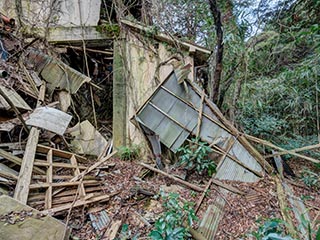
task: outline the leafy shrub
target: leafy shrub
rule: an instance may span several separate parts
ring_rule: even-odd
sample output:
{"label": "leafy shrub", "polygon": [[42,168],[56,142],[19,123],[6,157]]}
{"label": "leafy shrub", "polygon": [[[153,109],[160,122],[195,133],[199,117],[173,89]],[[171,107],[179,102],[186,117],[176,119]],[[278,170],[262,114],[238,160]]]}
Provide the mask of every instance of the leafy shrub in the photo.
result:
{"label": "leafy shrub", "polygon": [[289,236],[284,236],[285,230],[284,225],[285,227],[285,222],[279,219],[268,219],[262,224],[261,224],[256,232],[253,232],[249,235],[254,237],[258,240],[293,240],[293,238]]}
{"label": "leafy shrub", "polygon": [[120,146],[118,149],[118,154],[121,160],[128,160],[130,161],[135,159],[139,157],[140,153],[140,147],[137,145],[133,145],[129,146]]}
{"label": "leafy shrub", "polygon": [[133,235],[129,228],[129,225],[127,224],[123,224],[120,232],[118,237],[114,240],[138,240],[138,235],[134,235],[133,237]]}
{"label": "leafy shrub", "polygon": [[307,169],[303,170],[301,178],[305,185],[311,188],[319,188],[320,182],[320,176],[317,174]]}
{"label": "leafy shrub", "polygon": [[180,166],[184,165],[187,170],[191,170],[195,169],[201,175],[204,171],[208,171],[207,172],[210,177],[216,170],[216,165],[210,158],[209,160],[208,154],[213,151],[211,149],[206,142],[203,142],[193,138],[191,144],[184,147],[182,147],[178,149],[178,153],[180,153],[179,160],[179,164]]}
{"label": "leafy shrub", "polygon": [[[179,195],[176,193],[171,193],[167,194],[161,191],[161,196],[163,200],[164,211],[160,218],[155,222],[155,229],[148,235],[154,240],[181,240],[185,239],[190,236],[188,229],[192,226],[193,222],[197,220],[193,207],[194,203],[186,202],[182,204],[178,201]],[[187,222],[183,225],[184,220]]]}

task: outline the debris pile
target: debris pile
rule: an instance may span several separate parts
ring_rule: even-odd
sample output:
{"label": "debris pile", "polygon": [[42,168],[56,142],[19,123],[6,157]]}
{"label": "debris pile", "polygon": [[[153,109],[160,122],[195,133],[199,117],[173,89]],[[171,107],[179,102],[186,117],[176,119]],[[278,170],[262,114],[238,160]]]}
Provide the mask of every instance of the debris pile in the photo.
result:
{"label": "debris pile", "polygon": [[[89,206],[107,201],[118,193],[104,183],[101,173],[110,167],[106,162],[117,153],[113,149],[111,136],[102,135],[88,120],[80,122],[77,118],[77,112],[72,106],[72,96],[77,94],[80,88],[87,84],[94,85],[91,78],[72,68],[44,49],[44,43],[38,43],[36,39],[27,44],[19,40],[12,32],[14,25],[14,20],[1,15],[0,64],[0,192],[13,198],[6,197],[6,201],[11,202],[14,206],[27,205],[39,211],[43,215],[61,215],[66,217],[72,208]],[[9,208],[3,208],[0,214],[2,221],[14,225],[23,218],[12,217]],[[62,237],[53,236],[47,239],[62,239]],[[62,233],[67,233],[63,226]]]}
{"label": "debris pile", "polygon": [[[299,214],[310,222],[319,218],[319,208],[313,205],[319,202],[319,196],[313,194],[314,200],[306,203],[315,209],[310,219],[300,198],[297,183],[293,188],[286,174],[296,176],[279,156],[290,154],[314,163],[320,163],[317,159],[296,152],[318,148],[319,144],[298,149],[286,150],[260,139],[242,133],[230,123],[197,85],[187,79],[189,68],[174,69],[135,113],[131,120],[146,137],[150,144],[150,164],[132,161],[129,148],[126,156],[122,157],[113,146],[112,130],[108,116],[112,115],[112,102],[104,103],[101,99],[112,98],[112,51],[67,46],[53,49],[36,38],[24,44],[12,32],[15,25],[14,20],[1,15],[0,30],[0,212],[0,233],[7,239],[19,239],[23,231],[15,230],[20,223],[31,233],[36,233],[33,239],[69,239],[70,231],[75,239],[116,239],[129,239],[139,236],[146,237],[163,211],[160,196],[161,191],[179,193],[179,200],[194,202],[194,211],[201,220],[189,230],[195,239],[220,239],[245,237],[248,232],[258,228],[255,222],[259,218],[282,218],[288,223],[287,232],[297,237],[307,233],[305,228],[298,231],[294,226],[299,225]],[[171,165],[172,159],[166,161],[163,149],[177,154],[177,149],[192,145],[199,149],[199,139],[210,149],[210,158],[216,165],[216,172],[210,176],[195,172],[193,168],[186,170],[185,166]],[[275,178],[269,176],[274,170],[269,162],[250,144],[249,140],[276,150],[266,157],[273,159],[278,174]],[[78,62],[79,54],[84,54],[86,61]],[[192,143],[193,136],[198,140]],[[287,211],[290,205],[292,212]]]}

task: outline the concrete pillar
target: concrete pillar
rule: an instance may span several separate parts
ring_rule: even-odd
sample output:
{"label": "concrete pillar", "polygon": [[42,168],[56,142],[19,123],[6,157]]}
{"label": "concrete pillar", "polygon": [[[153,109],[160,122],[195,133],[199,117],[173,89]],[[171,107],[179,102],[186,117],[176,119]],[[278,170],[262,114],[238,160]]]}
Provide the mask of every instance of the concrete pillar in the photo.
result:
{"label": "concrete pillar", "polygon": [[115,147],[126,146],[127,138],[127,101],[126,80],[126,73],[124,63],[125,59],[126,61],[125,54],[125,39],[120,39],[118,40],[114,40],[114,48],[113,71],[113,142]]}

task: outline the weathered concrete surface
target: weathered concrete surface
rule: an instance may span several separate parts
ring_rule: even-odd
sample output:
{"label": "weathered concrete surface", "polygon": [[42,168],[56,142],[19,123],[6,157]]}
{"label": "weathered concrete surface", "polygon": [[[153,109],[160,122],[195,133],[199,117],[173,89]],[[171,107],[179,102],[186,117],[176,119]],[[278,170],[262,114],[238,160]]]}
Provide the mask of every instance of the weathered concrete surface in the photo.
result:
{"label": "weathered concrete surface", "polygon": [[126,76],[125,61],[126,57],[125,46],[126,46],[124,40],[120,39],[122,40],[114,41],[114,53],[113,70],[114,68],[113,75],[113,143],[115,147],[123,146],[127,145],[127,138],[126,134],[127,124],[127,105],[126,82]]}
{"label": "weathered concrete surface", "polygon": [[[69,239],[69,234],[64,238],[65,225],[61,222],[49,216],[42,217],[38,215],[38,211],[17,201],[13,199],[8,196],[2,195],[0,198],[0,217],[3,221],[0,221],[0,239],[11,240],[54,240]],[[12,216],[11,212],[13,211],[17,214],[15,214],[15,219],[20,219],[13,224],[11,223],[14,221],[7,221],[2,219],[6,219],[5,215],[9,213],[11,217]],[[22,219],[23,214],[22,211],[24,210],[32,213]]]}

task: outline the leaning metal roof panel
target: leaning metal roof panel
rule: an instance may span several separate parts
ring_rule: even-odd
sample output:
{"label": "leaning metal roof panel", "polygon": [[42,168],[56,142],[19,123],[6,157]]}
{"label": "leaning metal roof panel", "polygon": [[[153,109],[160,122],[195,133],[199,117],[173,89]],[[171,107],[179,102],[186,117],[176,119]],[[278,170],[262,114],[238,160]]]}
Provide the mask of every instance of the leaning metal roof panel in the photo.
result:
{"label": "leaning metal roof panel", "polygon": [[[151,97],[137,113],[137,117],[138,122],[155,132],[160,137],[160,141],[174,152],[183,144],[190,134],[196,135],[198,126],[199,110],[202,103],[203,105],[203,111],[201,120],[200,135],[201,140],[211,143],[216,142],[215,145],[219,147],[224,151],[228,153],[224,159],[220,161],[215,178],[231,180],[239,180],[247,182],[255,181],[259,178],[248,169],[251,169],[261,173],[262,167],[243,145],[241,145],[236,136],[232,135],[229,129],[220,121],[211,108],[216,111],[217,107],[213,104],[209,106],[209,100],[205,98],[203,103],[201,99],[201,92],[193,84],[186,82],[179,84],[176,76],[173,71],[170,76],[161,84]],[[232,159],[232,157],[241,162],[245,167],[242,166]],[[230,138],[234,140],[232,145],[228,148]]]}

